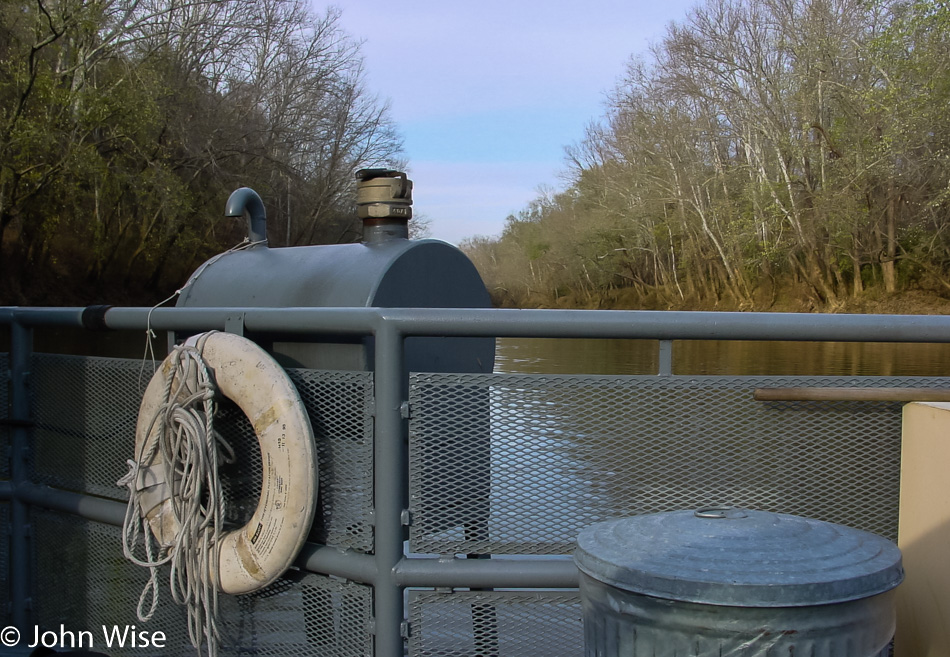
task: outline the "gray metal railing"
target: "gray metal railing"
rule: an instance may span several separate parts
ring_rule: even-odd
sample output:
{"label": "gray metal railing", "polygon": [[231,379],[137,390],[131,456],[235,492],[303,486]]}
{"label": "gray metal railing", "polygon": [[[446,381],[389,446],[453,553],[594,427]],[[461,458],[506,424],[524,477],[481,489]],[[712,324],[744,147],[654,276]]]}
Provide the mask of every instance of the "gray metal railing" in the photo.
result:
{"label": "gray metal railing", "polygon": [[[671,375],[672,340],[762,340],[950,343],[950,317],[607,311],[327,308],[262,309],[258,308],[118,308],[89,310],[81,308],[0,308],[0,325],[10,326],[9,414],[0,416],[10,438],[9,480],[0,482],[0,500],[10,503],[9,576],[10,623],[25,630],[31,623],[30,509],[34,507],[50,509],[111,525],[121,524],[126,505],[118,501],[57,488],[30,480],[32,328],[63,327],[143,331],[148,323],[153,329],[176,331],[226,330],[231,332],[278,333],[318,341],[324,336],[372,336],[375,340],[373,441],[373,547],[371,555],[308,542],[296,563],[302,569],[372,586],[373,630],[376,657],[403,656],[410,633],[403,592],[408,588],[458,588],[485,589],[544,589],[576,587],[577,574],[571,560],[510,557],[502,559],[464,559],[454,555],[418,556],[407,552],[405,543],[413,515],[403,502],[410,485],[407,425],[407,376],[404,350],[406,338],[417,336],[605,338],[660,339],[660,375]],[[472,614],[481,602],[471,602]]]}

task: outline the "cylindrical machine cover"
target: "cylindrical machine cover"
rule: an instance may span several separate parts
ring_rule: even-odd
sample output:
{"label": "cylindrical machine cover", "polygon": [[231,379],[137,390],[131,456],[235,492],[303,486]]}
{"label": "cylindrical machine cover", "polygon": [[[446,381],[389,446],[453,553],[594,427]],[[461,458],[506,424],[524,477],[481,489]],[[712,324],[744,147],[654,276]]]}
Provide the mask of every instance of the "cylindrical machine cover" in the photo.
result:
{"label": "cylindrical machine cover", "polygon": [[812,655],[816,657],[885,657],[896,626],[892,590],[903,579],[900,552],[892,542],[872,534],[834,524],[782,514],[736,509],[708,509],[647,515],[593,525],[581,532],[574,558],[580,570],[587,656],[603,657],[772,657],[776,655]]}
{"label": "cylindrical machine cover", "polygon": [[[187,307],[285,307],[490,308],[490,296],[474,265],[459,248],[437,240],[406,240],[406,226],[368,225],[363,243],[279,248],[260,245],[212,258],[198,268],[184,288],[177,305]],[[448,499],[470,499],[478,510],[474,519],[467,515],[465,531],[475,536],[487,535],[491,478],[490,409],[489,389],[461,394],[446,411],[438,429],[444,436],[456,436],[456,448],[465,450],[469,463],[468,477],[452,482],[436,481],[442,463],[427,458],[419,465],[422,477],[433,479],[438,490],[431,493]],[[282,366],[351,371],[372,370],[375,366],[375,344],[372,336],[290,334],[249,336],[268,350]],[[468,337],[409,336],[405,341],[405,361],[408,372],[490,373],[494,367],[495,338]],[[463,521],[448,517],[447,527],[457,527]]]}
{"label": "cylindrical machine cover", "polygon": [[[351,244],[279,248],[256,247],[213,258],[199,268],[183,290],[177,305],[188,307],[296,307],[483,308],[491,306],[490,296],[473,264],[458,248],[437,240],[393,239]],[[416,337],[407,339],[406,356],[410,371],[456,372],[492,372],[495,341],[491,338],[458,338]],[[373,346],[371,337],[355,342],[346,337],[336,340],[323,336],[314,340],[289,336],[266,346],[283,366],[354,370],[373,369]]]}

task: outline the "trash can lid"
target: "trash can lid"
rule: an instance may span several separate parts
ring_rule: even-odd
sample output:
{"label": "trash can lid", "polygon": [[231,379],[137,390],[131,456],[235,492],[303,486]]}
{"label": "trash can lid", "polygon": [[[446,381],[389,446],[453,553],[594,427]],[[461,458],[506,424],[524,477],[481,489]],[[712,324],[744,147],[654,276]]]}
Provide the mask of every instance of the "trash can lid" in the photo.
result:
{"label": "trash can lid", "polygon": [[574,558],[579,569],[594,579],[617,588],[664,599],[731,606],[784,607],[830,604],[869,597],[894,588],[904,579],[900,551],[894,543],[872,533],[822,521],[783,514],[725,507],[660,513],[594,524],[580,532]]}

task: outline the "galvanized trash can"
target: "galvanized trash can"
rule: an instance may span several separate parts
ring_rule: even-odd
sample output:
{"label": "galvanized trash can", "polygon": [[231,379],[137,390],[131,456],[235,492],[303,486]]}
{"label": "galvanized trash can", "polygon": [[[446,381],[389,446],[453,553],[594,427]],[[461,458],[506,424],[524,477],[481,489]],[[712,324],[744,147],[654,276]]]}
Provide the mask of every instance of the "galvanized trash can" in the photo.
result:
{"label": "galvanized trash can", "polygon": [[580,532],[574,558],[580,570],[586,653],[588,657],[768,657],[796,655],[819,657],[886,657],[896,627],[892,591],[903,579],[900,551],[895,544],[877,535],[830,523],[782,514],[731,508],[716,508],[655,514],[596,524]]}

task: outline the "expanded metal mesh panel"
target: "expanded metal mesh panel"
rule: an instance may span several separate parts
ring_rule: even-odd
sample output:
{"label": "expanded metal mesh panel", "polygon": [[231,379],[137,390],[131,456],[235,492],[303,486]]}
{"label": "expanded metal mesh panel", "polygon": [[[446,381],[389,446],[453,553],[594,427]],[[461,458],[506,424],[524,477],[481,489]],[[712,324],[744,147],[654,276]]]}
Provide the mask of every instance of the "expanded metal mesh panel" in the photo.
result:
{"label": "expanded metal mesh panel", "polygon": [[[167,569],[161,573],[162,597],[156,614],[147,624],[136,620],[135,606],[147,577],[147,570],[129,564],[122,555],[118,528],[55,513],[37,512],[32,515],[37,537],[34,558],[34,612],[39,628],[58,632],[61,624],[73,632],[90,631],[94,648],[114,657],[156,655],[196,655],[188,638],[184,609],[172,603],[167,587]],[[257,593],[241,596],[219,596],[222,627],[221,655],[364,657],[372,654],[372,638],[368,631],[373,599],[369,587],[310,574],[284,578]],[[167,637],[164,649],[124,646],[108,645],[103,632],[132,625],[151,634],[160,630]]]}
{"label": "expanded metal mesh panel", "polygon": [[[9,612],[10,538],[11,534],[10,519],[10,504],[3,501],[0,505],[0,611],[0,618],[9,619]],[[0,353],[0,420],[10,419],[9,377],[10,373],[9,364],[9,357],[7,353]],[[10,443],[11,437],[10,428],[0,422],[0,478],[7,479],[10,475]]]}
{"label": "expanded metal mesh panel", "polygon": [[10,543],[9,538],[11,534],[10,519],[10,507],[9,503],[4,502],[0,504],[0,619],[8,619],[10,610],[9,606],[10,600],[9,592],[10,560]]}
{"label": "expanded metal mesh panel", "polygon": [[371,657],[374,653],[374,640],[371,634],[373,601],[371,587],[317,575],[309,575],[304,579],[303,598],[306,621],[307,645],[308,650],[305,654],[321,657]]}
{"label": "expanded metal mesh panel", "polygon": [[[33,362],[35,387],[34,412],[36,423],[33,462],[34,480],[56,487],[124,500],[127,492],[114,483],[128,471],[126,460],[133,456],[134,434],[142,392],[151,374],[150,365],[142,375],[142,361],[127,359],[96,358],[37,354]],[[374,538],[368,516],[372,509],[372,426],[371,403],[373,386],[372,373],[306,370],[287,370],[307,408],[314,431],[319,461],[319,505],[312,541],[369,552]],[[252,426],[232,402],[222,402],[215,426],[236,450],[238,462],[222,469],[225,494],[229,502],[229,521],[246,522],[258,503],[261,480],[260,452]]]}
{"label": "expanded metal mesh panel", "polygon": [[[370,553],[373,543],[373,528],[369,518],[373,508],[373,426],[371,413],[373,388],[372,373],[292,369],[287,371],[308,411],[317,448],[319,484],[318,505],[310,541]],[[222,466],[221,473],[231,521],[240,524],[247,523],[258,503],[261,485],[260,449],[252,425],[234,403],[220,403],[216,427],[234,449],[238,458],[235,464]]]}
{"label": "expanded metal mesh panel", "polygon": [[373,374],[369,372],[356,372],[313,370],[287,370],[309,411],[317,446],[319,462],[319,504],[311,540],[322,544],[371,552],[373,544],[373,528],[370,517],[373,509]]}
{"label": "expanded metal mesh panel", "polygon": [[644,513],[725,504],[796,514],[849,525],[896,539],[899,490],[901,404],[860,402],[757,402],[751,397],[755,387],[948,386],[950,379],[875,377],[653,377],[412,374],[410,390],[410,443],[411,549],[420,553],[569,554],[578,531],[594,522]]}
{"label": "expanded metal mesh panel", "polygon": [[[35,536],[32,568],[33,578],[33,611],[36,624],[42,629],[56,630],[62,625],[74,632],[91,631],[93,645],[111,654],[116,651],[116,646],[107,647],[101,627],[134,625],[150,632],[162,631],[165,635],[168,654],[178,654],[188,644],[186,618],[182,609],[172,604],[167,593],[167,572],[162,572],[165,600],[153,619],[147,625],[137,621],[135,607],[147,579],[147,570],[130,565],[122,555],[119,528],[83,520],[77,517],[35,510],[31,518]],[[87,640],[83,647],[90,648]]]}
{"label": "expanded metal mesh panel", "polygon": [[496,657],[534,656],[555,657],[577,657],[584,654],[582,620],[579,594],[575,592],[547,591],[489,592],[462,591],[449,593],[413,590],[409,593],[410,613],[409,653],[411,657],[479,657],[489,655]]}
{"label": "expanded metal mesh panel", "polygon": [[134,433],[142,391],[147,383],[150,370],[142,374],[142,362],[133,360],[35,354],[32,363],[34,438],[32,454],[33,480],[56,487],[122,500],[127,499],[127,490],[118,488],[115,482],[129,470],[126,460],[133,457]]}
{"label": "expanded metal mesh panel", "polygon": [[[0,420],[4,420],[9,419],[10,408],[9,387],[10,376],[9,361],[9,357],[7,353],[0,353]],[[6,478],[10,476],[9,459],[9,453],[10,437],[9,428],[0,422],[0,477]]]}

